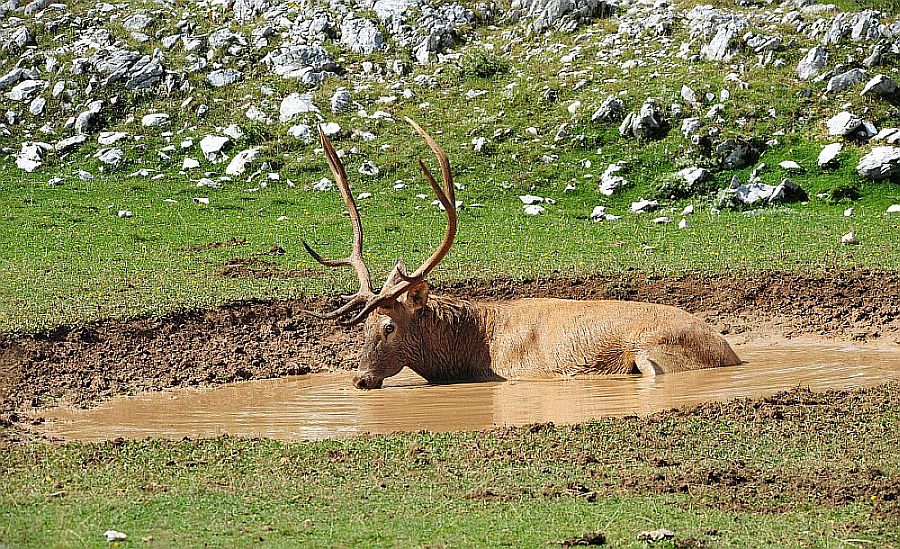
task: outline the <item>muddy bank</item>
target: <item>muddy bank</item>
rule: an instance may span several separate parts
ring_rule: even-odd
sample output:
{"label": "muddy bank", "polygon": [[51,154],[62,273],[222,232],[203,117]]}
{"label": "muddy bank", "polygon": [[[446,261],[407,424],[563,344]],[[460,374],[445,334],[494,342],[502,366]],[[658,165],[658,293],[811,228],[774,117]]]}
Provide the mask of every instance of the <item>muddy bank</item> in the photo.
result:
{"label": "muddy bank", "polygon": [[[345,329],[301,315],[304,307],[322,310],[337,304],[333,300],[318,298],[305,301],[239,303],[206,311],[178,312],[159,318],[106,321],[79,327],[63,327],[41,334],[0,336],[0,397],[5,396],[1,411],[60,403],[84,405],[109,396],[159,388],[203,385],[354,367],[357,329]],[[694,275],[666,278],[634,274],[621,277],[525,281],[499,280],[456,283],[437,288],[436,292],[477,299],[508,299],[520,297],[555,297],[581,299],[628,299],[673,304],[700,315],[725,334],[764,332],[790,337],[806,333],[845,339],[897,338],[900,330],[900,274],[863,271],[850,271],[829,274],[757,273],[750,275]]]}

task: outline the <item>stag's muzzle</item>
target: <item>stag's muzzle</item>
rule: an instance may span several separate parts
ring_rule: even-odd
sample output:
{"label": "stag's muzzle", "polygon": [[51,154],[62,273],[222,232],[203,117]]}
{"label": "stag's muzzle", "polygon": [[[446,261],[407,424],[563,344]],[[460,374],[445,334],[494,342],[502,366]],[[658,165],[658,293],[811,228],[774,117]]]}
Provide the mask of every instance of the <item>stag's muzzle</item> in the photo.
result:
{"label": "stag's muzzle", "polygon": [[381,389],[383,382],[383,378],[377,378],[365,375],[358,375],[353,378],[353,383],[356,388],[364,390],[377,389]]}

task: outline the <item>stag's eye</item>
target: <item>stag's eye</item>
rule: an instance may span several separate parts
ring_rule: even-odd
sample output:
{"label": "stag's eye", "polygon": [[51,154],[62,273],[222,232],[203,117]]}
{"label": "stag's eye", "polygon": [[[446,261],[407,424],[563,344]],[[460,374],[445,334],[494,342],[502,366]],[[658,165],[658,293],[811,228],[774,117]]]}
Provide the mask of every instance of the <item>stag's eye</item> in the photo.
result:
{"label": "stag's eye", "polygon": [[383,331],[385,335],[389,335],[395,331],[395,327],[393,324],[389,323],[384,325],[383,330]]}

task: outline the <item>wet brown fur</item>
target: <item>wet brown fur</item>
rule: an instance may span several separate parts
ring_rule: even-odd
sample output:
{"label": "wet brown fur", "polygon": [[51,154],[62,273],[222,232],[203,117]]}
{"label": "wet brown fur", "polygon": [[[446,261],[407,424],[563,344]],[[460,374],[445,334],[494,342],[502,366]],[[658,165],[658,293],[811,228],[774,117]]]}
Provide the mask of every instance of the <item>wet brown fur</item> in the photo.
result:
{"label": "wet brown fur", "polygon": [[[672,306],[626,301],[581,301],[557,299],[522,299],[505,302],[473,302],[447,297],[429,297],[427,284],[422,283],[396,302],[373,312],[367,320],[357,383],[362,388],[378,388],[382,380],[408,367],[432,383],[445,383],[544,376],[639,374],[649,375],[739,364],[740,360],[721,335],[713,331],[701,319]],[[384,333],[387,324],[393,325],[393,332]]]}

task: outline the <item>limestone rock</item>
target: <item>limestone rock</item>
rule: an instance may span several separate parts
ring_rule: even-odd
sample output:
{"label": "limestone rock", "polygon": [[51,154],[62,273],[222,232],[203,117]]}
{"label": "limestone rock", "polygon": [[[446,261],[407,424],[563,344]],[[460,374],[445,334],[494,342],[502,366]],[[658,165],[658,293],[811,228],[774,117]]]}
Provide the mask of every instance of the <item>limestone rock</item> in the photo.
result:
{"label": "limestone rock", "polygon": [[859,161],[856,170],[861,176],[876,180],[890,178],[900,174],[900,148],[891,146],[883,146],[874,148]]}

